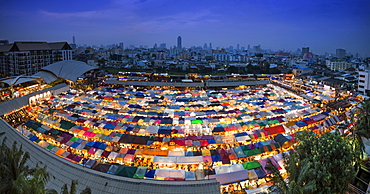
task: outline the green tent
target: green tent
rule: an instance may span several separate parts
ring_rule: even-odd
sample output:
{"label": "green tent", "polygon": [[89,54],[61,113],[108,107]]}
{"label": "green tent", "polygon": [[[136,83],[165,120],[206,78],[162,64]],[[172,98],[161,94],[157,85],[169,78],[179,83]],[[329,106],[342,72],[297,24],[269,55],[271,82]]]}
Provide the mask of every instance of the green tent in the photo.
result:
{"label": "green tent", "polygon": [[63,120],[61,120],[60,123],[60,128],[67,130],[71,129],[74,125],[75,127],[75,124],[69,121]]}
{"label": "green tent", "polygon": [[253,149],[244,151],[244,152],[247,157],[257,155],[262,153],[258,150],[260,149],[255,148],[257,149]]}
{"label": "green tent", "polygon": [[145,176],[145,172],[146,174],[147,167],[138,167],[135,174],[134,174],[133,178],[143,179]]}
{"label": "green tent", "polygon": [[52,150],[55,146],[51,144],[47,147],[48,150]]}
{"label": "green tent", "polygon": [[234,117],[238,120],[243,120],[240,116],[238,117]]}
{"label": "green tent", "polygon": [[52,134],[56,135],[60,133],[60,131],[58,130],[54,130],[53,129]]}
{"label": "green tent", "polygon": [[202,120],[193,120],[192,119],[191,124],[203,124]]}
{"label": "green tent", "polygon": [[240,146],[243,151],[244,152],[248,150],[250,150],[249,146],[245,145],[241,145],[243,146]]}
{"label": "green tent", "polygon": [[121,165],[123,166],[119,166],[115,174],[121,176],[126,177],[133,178],[134,174],[136,173],[137,167],[127,166]]}
{"label": "green tent", "polygon": [[78,138],[77,137],[73,137],[68,141],[75,142]]}
{"label": "green tent", "polygon": [[247,163],[242,163],[242,164],[244,168],[245,169],[249,170],[261,167],[261,164],[257,161],[253,160],[255,161],[245,162]]}

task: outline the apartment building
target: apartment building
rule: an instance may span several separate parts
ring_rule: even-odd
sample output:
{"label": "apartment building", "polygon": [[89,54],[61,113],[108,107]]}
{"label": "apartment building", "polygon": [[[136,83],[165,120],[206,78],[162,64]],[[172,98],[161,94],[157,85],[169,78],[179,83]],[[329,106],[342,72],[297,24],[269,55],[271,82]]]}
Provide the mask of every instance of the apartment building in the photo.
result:
{"label": "apartment building", "polygon": [[358,92],[364,95],[367,95],[367,93],[370,93],[370,71],[361,71],[359,72],[358,87]]}
{"label": "apartment building", "polygon": [[326,60],[326,65],[329,69],[333,71],[340,70],[345,70],[351,67],[351,66],[352,65],[347,62],[343,60]]}
{"label": "apartment building", "polygon": [[57,42],[53,43],[41,42],[15,42],[11,44],[0,45],[0,77],[5,77],[21,75],[32,75],[38,72],[42,68],[50,64],[60,61],[73,59],[72,54],[72,49],[70,45],[66,42]]}

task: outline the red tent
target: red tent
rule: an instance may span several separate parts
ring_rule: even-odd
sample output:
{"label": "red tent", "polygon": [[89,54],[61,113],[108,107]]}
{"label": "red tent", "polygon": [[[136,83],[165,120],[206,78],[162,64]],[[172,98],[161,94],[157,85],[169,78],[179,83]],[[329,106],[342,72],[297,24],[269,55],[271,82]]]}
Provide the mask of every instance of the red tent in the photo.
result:
{"label": "red tent", "polygon": [[264,128],[265,131],[269,132],[270,135],[284,133],[285,131],[284,127],[282,125],[278,125],[273,127]]}

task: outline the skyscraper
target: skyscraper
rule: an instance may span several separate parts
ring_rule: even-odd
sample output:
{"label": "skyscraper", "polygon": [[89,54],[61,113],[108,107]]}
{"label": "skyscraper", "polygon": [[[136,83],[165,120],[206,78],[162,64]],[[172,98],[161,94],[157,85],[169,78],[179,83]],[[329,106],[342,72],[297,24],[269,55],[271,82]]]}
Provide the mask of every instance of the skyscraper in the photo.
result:
{"label": "skyscraper", "polygon": [[303,56],[304,54],[309,52],[309,47],[302,47],[302,51],[301,55]]}
{"label": "skyscraper", "polygon": [[181,36],[178,36],[177,41],[177,47],[178,49],[182,49],[182,40]]}
{"label": "skyscraper", "polygon": [[76,49],[77,48],[75,40],[75,36],[73,36],[72,44],[70,44],[70,45],[72,49]]}
{"label": "skyscraper", "polygon": [[346,54],[346,50],[342,49],[336,49],[336,57],[340,59],[345,58]]}
{"label": "skyscraper", "polygon": [[206,50],[208,49],[207,44],[208,43],[204,43],[203,49]]}

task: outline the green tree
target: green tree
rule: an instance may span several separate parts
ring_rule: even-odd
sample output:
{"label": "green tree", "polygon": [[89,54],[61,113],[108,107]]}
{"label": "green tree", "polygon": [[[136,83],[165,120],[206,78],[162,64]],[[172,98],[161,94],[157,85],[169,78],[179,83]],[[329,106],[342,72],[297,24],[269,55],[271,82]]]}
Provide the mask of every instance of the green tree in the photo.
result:
{"label": "green tree", "polygon": [[[69,189],[68,188],[67,184],[64,184],[61,189],[61,194],[76,194],[77,189],[76,188],[76,187],[78,183],[78,181],[77,180],[73,180]],[[91,189],[88,187],[87,187],[79,194],[91,194]]]}
{"label": "green tree", "polygon": [[285,160],[287,175],[286,179],[283,178],[279,171],[273,169],[273,165],[268,165],[271,170],[273,179],[282,192],[287,193],[320,193],[324,194],[329,193],[342,193],[348,189],[348,183],[353,180],[355,173],[353,163],[355,159],[355,155],[347,141],[342,138],[338,132],[333,133],[329,132],[324,134],[320,137],[317,137],[304,131],[303,133],[297,134],[298,142],[296,148],[295,146],[296,153],[292,152]]}
{"label": "green tree", "polygon": [[11,148],[6,146],[6,138],[4,138],[0,147],[0,186],[0,193],[18,194],[37,193],[45,193],[45,185],[50,177],[45,168],[39,167],[40,163],[36,164],[36,168],[30,168],[26,163],[30,157],[29,153],[23,151],[22,146],[18,146],[16,142],[14,142]]}
{"label": "green tree", "polygon": [[280,192],[286,194],[294,194],[313,193],[316,188],[315,181],[309,178],[312,171],[312,164],[306,161],[299,163],[298,160],[298,155],[294,151],[290,151],[288,155],[284,155],[285,168],[287,172],[287,176],[288,177],[284,178],[278,169],[278,168],[273,165],[270,160],[268,161],[267,170],[271,171],[271,176],[270,176]]}
{"label": "green tree", "polygon": [[362,136],[368,138],[370,138],[370,100],[366,100],[366,101],[361,102],[356,111],[357,115],[356,117],[357,119],[355,122],[355,126],[357,130],[363,130],[364,132]]}

